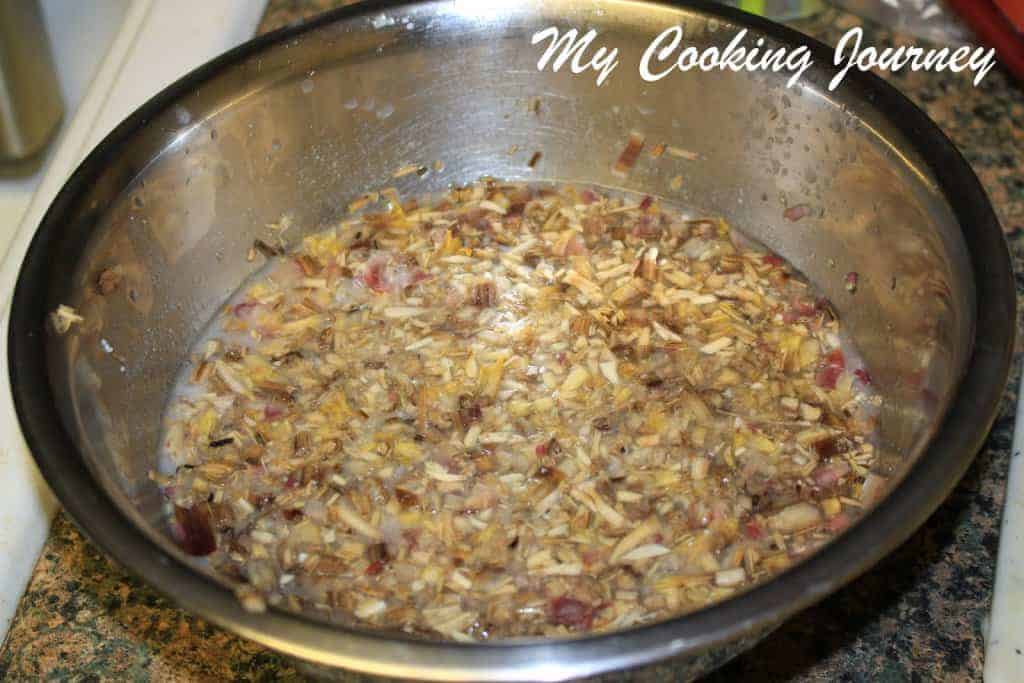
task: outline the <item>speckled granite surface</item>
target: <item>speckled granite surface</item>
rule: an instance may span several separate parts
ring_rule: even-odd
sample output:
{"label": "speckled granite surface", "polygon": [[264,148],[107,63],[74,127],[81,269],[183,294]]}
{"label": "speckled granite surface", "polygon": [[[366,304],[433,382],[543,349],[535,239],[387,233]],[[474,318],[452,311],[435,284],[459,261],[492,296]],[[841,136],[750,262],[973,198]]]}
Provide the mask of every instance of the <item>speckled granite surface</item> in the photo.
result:
{"label": "speckled granite surface", "polygon": [[[952,496],[912,539],[865,577],[787,623],[757,647],[709,677],[708,682],[757,681],[980,681],[984,653],[983,626],[992,596],[999,525],[1013,424],[1016,380],[1005,395],[1003,409],[986,446]],[[174,608],[169,601],[112,565],[60,514],[0,655],[0,678],[7,680],[147,680],[172,681],[249,680],[300,680],[292,666],[277,655]],[[936,120],[972,163],[994,203],[1012,247],[1018,274],[1024,270],[1024,91],[997,68],[976,90],[965,75],[920,73],[894,76],[889,79]],[[335,0],[271,0],[261,30],[271,30],[341,3]],[[833,10],[798,27],[832,44],[856,19]],[[911,41],[868,26],[869,44]],[[1017,293],[1024,295],[1022,279]]]}

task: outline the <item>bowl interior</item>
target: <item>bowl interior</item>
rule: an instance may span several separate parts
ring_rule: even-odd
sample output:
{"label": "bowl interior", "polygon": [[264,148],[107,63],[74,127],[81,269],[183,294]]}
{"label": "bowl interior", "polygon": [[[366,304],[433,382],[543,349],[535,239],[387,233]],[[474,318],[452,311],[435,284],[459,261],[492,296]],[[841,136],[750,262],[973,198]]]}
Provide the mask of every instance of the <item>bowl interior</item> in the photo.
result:
{"label": "bowl interior", "polygon": [[[932,167],[856,78],[829,93],[830,71],[818,61],[796,88],[784,88],[789,74],[679,71],[655,83],[642,80],[636,68],[649,42],[667,26],[684,25],[686,47],[723,47],[742,26],[699,10],[618,0],[590,3],[556,0],[542,3],[442,2],[396,6],[340,19],[207,70],[122,127],[98,153],[89,182],[64,203],[63,230],[52,242],[50,277],[39,311],[72,305],[86,320],[64,336],[45,336],[47,372],[63,425],[108,496],[170,555],[186,561],[167,536],[157,489],[146,476],[155,466],[161,419],[171,386],[193,340],[221,304],[260,263],[246,260],[249,247],[286,215],[292,222],[284,237],[289,244],[346,216],[348,203],[367,191],[393,186],[409,197],[486,177],[590,183],[658,195],[724,219],[790,260],[834,305],[885,401],[880,419],[881,469],[896,482],[924,450],[952,399],[972,353],[975,323],[974,277],[961,227]],[[599,44],[618,48],[618,69],[599,87],[592,72],[537,70],[544,45],[530,46],[533,32],[551,26],[596,28]],[[614,175],[611,168],[631,132],[643,134],[648,149],[661,142],[693,152],[697,159],[644,154],[627,178]],[[117,291],[103,295],[95,287],[100,273],[116,266],[125,277]],[[393,171],[409,164],[425,164],[430,172],[393,178]],[[785,219],[785,209],[806,204],[810,214],[796,222]],[[765,36],[764,50],[781,46],[777,39],[754,30],[745,44]],[[844,288],[850,272],[859,274],[855,293]]]}

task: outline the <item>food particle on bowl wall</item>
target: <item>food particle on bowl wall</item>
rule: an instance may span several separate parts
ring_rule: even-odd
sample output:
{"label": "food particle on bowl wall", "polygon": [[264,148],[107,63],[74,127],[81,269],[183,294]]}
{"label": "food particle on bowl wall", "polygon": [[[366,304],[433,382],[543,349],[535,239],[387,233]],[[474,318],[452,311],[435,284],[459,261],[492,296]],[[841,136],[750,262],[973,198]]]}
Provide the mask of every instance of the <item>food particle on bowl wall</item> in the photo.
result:
{"label": "food particle on bowl wall", "polygon": [[319,613],[338,621],[456,640],[617,630],[699,608],[764,580],[820,547],[858,517],[863,499],[876,497],[882,478],[870,473],[875,451],[871,441],[877,398],[846,362],[835,313],[781,258],[750,247],[719,219],[693,218],[657,197],[611,194],[595,188],[488,181],[404,204],[393,189],[367,194],[349,206],[356,212],[333,229],[308,236],[289,254],[255,245],[269,263],[242,287],[198,343],[167,415],[163,441],[167,467],[153,475],[165,493],[175,537],[186,551],[208,557],[213,568],[237,582],[242,603],[256,612],[270,604]]}
{"label": "food particle on bowl wall", "polygon": [[645,138],[641,133],[634,132],[629,135],[629,137],[619,156],[612,167],[612,172],[619,177],[624,177],[631,171],[636,164],[645,143]]}
{"label": "food particle on bowl wall", "polygon": [[847,291],[851,293],[855,293],[859,283],[859,276],[857,272],[851,272],[847,273],[844,279],[844,284]]}
{"label": "food particle on bowl wall", "polygon": [[670,145],[665,150],[672,156],[682,158],[691,161],[696,161],[701,159],[700,154],[679,147]]}
{"label": "food particle on bowl wall", "polygon": [[84,318],[72,307],[61,303],[50,315],[50,320],[53,328],[56,333],[61,335],[67,333],[73,325],[84,323]]}
{"label": "food particle on bowl wall", "polygon": [[794,222],[799,221],[812,213],[810,207],[805,204],[800,204],[786,208],[783,213],[783,217],[787,220]]}

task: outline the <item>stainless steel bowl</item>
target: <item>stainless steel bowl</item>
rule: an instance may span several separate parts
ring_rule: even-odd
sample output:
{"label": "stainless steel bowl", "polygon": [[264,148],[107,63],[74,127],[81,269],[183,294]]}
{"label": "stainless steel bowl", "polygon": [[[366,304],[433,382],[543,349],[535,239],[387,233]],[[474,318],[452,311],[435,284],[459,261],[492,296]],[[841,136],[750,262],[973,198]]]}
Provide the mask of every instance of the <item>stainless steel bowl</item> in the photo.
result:
{"label": "stainless steel bowl", "polygon": [[[70,514],[102,549],[184,606],[218,624],[328,672],[334,667],[398,676],[467,680],[555,679],[600,673],[677,657],[675,673],[699,674],[747,646],[782,620],[851,580],[907,538],[939,504],[964,472],[991,425],[1008,374],[1015,316],[1014,284],[1001,230],[974,174],[938,128],[897,92],[873,76],[851,74],[837,92],[827,92],[832,52],[796,32],[708,3],[648,4],[623,0],[449,0],[408,4],[377,2],[350,7],[252,41],[182,78],[127,119],[82,164],[50,208],[26,257],[14,296],[10,329],[10,370],[17,413],[40,468]],[[267,224],[291,215],[290,241],[340,218],[356,195],[395,183],[405,195],[436,190],[484,176],[571,180],[661,194],[726,219],[790,259],[834,302],[883,395],[881,468],[896,482],[892,491],[866,518],[822,551],[764,585],[695,613],[620,633],[567,640],[473,645],[435,642],[333,626],[287,611],[246,614],[224,584],[170,542],[148,471],[154,467],[160,419],[173,378],[201,325],[255,267],[245,253]],[[648,85],[635,72],[641,52],[655,35],[673,24],[685,24],[688,44],[723,46],[742,27],[771,46],[809,44],[816,62],[797,88],[784,89],[785,73],[686,72]],[[538,71],[530,35],[549,25],[597,28],[603,41],[620,48],[620,67],[607,84],[597,88],[592,77]],[[626,179],[610,171],[630,131],[697,152],[700,161],[644,158]],[[48,329],[45,316],[60,304],[73,305],[86,320],[61,337]],[[436,160],[445,168],[392,180],[395,168]],[[100,293],[98,274],[115,266],[124,277],[116,291]],[[814,210],[799,222],[783,219],[784,208],[800,203]],[[843,287],[849,272],[860,274],[855,294]],[[669,189],[676,174],[685,177],[681,190]],[[544,154],[535,169],[527,164],[536,150]]]}

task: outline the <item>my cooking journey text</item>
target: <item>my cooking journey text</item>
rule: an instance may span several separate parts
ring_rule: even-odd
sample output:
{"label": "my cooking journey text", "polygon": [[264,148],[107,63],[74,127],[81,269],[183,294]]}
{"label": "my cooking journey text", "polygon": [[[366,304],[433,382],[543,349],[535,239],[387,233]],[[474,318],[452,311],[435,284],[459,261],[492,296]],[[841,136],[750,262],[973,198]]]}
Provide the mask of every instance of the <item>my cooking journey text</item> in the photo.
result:
{"label": "my cooking journey text", "polygon": [[[699,49],[693,45],[684,45],[684,27],[671,26],[654,38],[645,50],[638,65],[639,74],[646,82],[656,82],[674,73],[697,69],[703,71],[766,71],[790,73],[786,87],[792,87],[814,63],[810,49],[805,44],[794,47],[767,43],[762,36],[750,43],[747,29],[739,30],[725,47],[710,46]],[[830,91],[836,90],[851,69],[894,71],[905,69],[934,71],[973,72],[975,87],[996,64],[994,49],[966,45],[955,48],[945,47],[927,49],[912,45],[880,48],[863,44],[863,29],[856,27],[846,32],[833,50],[833,64],[838,70],[827,85]],[[598,44],[598,33],[594,28],[581,35],[575,27],[564,31],[552,26],[532,34],[531,45],[541,44],[544,50],[537,62],[538,71],[548,68],[556,72],[567,65],[573,74],[593,73],[598,87],[604,85],[619,65],[619,49]]]}

